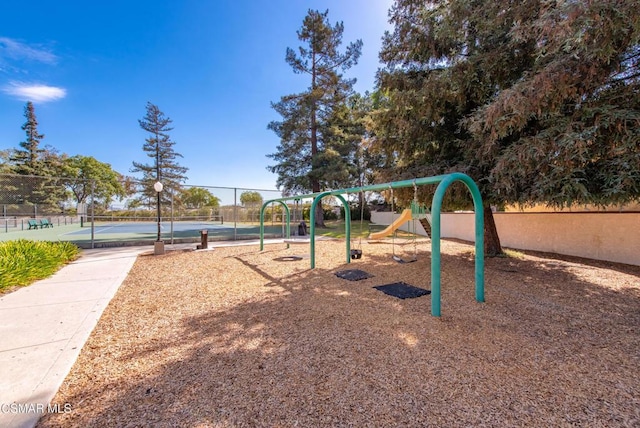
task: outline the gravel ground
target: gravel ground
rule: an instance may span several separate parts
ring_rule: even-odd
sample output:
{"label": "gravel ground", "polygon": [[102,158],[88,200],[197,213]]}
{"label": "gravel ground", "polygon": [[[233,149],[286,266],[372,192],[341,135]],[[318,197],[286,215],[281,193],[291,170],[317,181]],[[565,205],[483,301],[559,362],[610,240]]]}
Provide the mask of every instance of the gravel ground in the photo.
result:
{"label": "gravel ground", "polygon": [[[429,289],[430,273],[429,244],[420,242],[419,262],[407,264],[394,263],[391,244],[362,244],[363,258],[348,265],[344,263],[344,242],[321,241],[316,244],[317,269],[309,270],[308,245],[270,245],[261,253],[256,246],[228,247],[205,251],[174,251],[162,256],[142,255],[108,307],[53,402],[71,404],[72,412],[45,415],[38,427],[130,427],[351,426],[357,427],[582,426],[595,427],[640,426],[640,267],[530,253],[515,257],[486,260],[486,304],[474,301],[472,245],[449,241],[442,242],[442,318],[430,317],[430,296],[401,300],[384,294],[372,287],[399,281]],[[374,276],[356,283],[335,277],[336,271],[358,268]],[[397,251],[413,254],[413,248],[396,246]],[[302,260],[281,261],[291,256],[302,256]]]}

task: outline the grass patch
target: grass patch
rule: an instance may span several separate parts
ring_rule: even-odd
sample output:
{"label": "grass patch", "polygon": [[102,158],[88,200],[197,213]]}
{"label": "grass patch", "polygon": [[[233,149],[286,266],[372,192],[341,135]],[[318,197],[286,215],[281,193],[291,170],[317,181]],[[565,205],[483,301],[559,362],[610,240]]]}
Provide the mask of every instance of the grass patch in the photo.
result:
{"label": "grass patch", "polygon": [[49,277],[67,263],[77,258],[80,251],[78,247],[68,242],[33,241],[21,239],[13,241],[0,242],[0,292],[11,287],[28,285],[37,280]]}
{"label": "grass patch", "polygon": [[503,252],[505,256],[505,257],[523,260],[525,259],[525,254],[521,252],[515,250],[509,249],[504,249],[503,247]]}
{"label": "grass patch", "polygon": [[[344,221],[325,221],[326,228],[316,228],[316,235],[326,236],[328,237],[344,239],[346,236]],[[371,232],[377,232],[387,227],[387,225],[375,225],[375,229],[370,230],[370,222],[366,221],[360,222],[360,220],[356,220],[351,222],[351,239],[367,238]],[[395,233],[396,233],[395,237],[401,239],[412,239],[416,236],[411,233],[397,229]]]}
{"label": "grass patch", "polygon": [[[335,238],[346,238],[345,225],[345,221],[325,221],[325,228],[316,228],[316,235],[325,236]],[[351,226],[351,239],[360,237],[365,238],[369,235],[369,222],[367,221],[362,222],[358,221],[352,221]]]}

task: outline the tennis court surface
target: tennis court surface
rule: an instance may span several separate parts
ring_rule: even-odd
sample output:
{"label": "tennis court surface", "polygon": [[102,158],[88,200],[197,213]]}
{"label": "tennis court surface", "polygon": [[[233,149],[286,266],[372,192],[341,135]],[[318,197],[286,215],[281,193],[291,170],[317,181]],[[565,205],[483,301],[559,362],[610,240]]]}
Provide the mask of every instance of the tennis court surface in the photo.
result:
{"label": "tennis court surface", "polygon": [[[10,240],[25,239],[47,241],[69,241],[83,248],[141,245],[149,245],[157,240],[158,224],[156,220],[149,218],[116,218],[95,216],[94,221],[86,221],[82,223],[64,224],[57,222],[50,228],[30,230],[26,229],[9,231],[5,233],[0,233],[0,241]],[[166,243],[195,243],[201,241],[201,231],[207,231],[209,241],[259,239],[260,235],[260,227],[258,223],[242,222],[222,222],[222,220],[207,218],[203,219],[195,218],[163,220],[160,223],[160,239]],[[265,227],[265,238],[280,238],[284,236],[284,228],[280,225],[277,224]]]}

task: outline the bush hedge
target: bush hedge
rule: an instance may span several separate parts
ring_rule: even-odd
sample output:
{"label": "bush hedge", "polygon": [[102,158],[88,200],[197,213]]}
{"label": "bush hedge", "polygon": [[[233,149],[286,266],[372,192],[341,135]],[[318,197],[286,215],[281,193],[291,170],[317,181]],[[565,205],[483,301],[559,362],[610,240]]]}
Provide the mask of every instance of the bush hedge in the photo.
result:
{"label": "bush hedge", "polygon": [[13,241],[0,242],[0,291],[10,287],[28,285],[37,280],[49,277],[67,263],[78,258],[80,251],[78,247],[68,242],[33,241],[24,239]]}

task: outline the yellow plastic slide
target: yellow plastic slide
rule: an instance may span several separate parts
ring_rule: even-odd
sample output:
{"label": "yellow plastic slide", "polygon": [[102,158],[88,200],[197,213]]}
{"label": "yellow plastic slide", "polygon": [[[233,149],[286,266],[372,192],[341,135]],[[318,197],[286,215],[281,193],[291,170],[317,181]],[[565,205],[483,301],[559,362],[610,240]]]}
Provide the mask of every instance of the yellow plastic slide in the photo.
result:
{"label": "yellow plastic slide", "polygon": [[369,234],[369,239],[380,239],[389,235],[393,233],[397,229],[405,223],[412,219],[412,213],[411,209],[405,209],[397,219],[385,229],[379,232]]}

